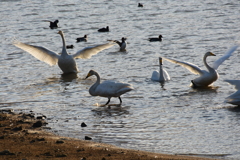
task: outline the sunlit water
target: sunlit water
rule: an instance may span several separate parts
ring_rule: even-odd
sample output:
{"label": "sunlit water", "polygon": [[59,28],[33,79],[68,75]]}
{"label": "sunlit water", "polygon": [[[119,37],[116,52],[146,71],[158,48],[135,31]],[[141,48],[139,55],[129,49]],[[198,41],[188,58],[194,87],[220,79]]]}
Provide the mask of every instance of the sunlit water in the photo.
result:
{"label": "sunlit water", "polygon": [[[156,0],[143,2],[144,8],[137,8],[138,1],[131,1],[97,0],[92,2],[72,0],[33,1],[23,0],[0,0],[0,34],[1,38],[0,73],[1,77],[0,86],[0,103],[2,109],[8,108],[29,110],[46,115],[52,131],[58,134],[83,139],[85,135],[92,137],[94,141],[112,144],[122,147],[171,154],[191,154],[212,156],[216,158],[229,159],[238,159],[240,155],[240,109],[232,105],[223,102],[226,97],[235,92],[235,88],[222,80],[227,79],[239,79],[240,72],[239,67],[240,60],[239,49],[233,53],[232,57],[221,65],[218,70],[220,76],[211,89],[196,90],[189,87],[190,83],[196,76],[180,66],[164,61],[164,67],[169,73],[172,80],[166,83],[163,89],[159,83],[150,81],[152,71],[158,70],[158,57],[162,56],[191,62],[203,67],[202,58],[205,52],[211,51],[218,56],[210,57],[206,60],[211,63],[222,55],[239,39],[240,23],[240,1],[233,0],[229,1],[217,1],[213,0],[201,1],[182,1],[168,0],[160,1]],[[117,45],[101,52],[90,59],[85,60],[77,59],[80,72],[77,77],[61,77],[61,70],[56,66],[51,67],[44,63],[37,60],[29,54],[15,47],[11,44],[14,39],[30,44],[43,46],[60,53],[62,45],[61,39],[56,30],[51,30],[48,23],[42,20],[54,20],[59,19],[59,29],[64,31],[67,44],[72,44],[76,47],[68,52],[73,53],[87,46],[106,43],[108,39],[119,40],[123,37],[127,37],[127,52],[118,52],[119,47]],[[95,82],[95,78],[84,79],[90,69],[96,70],[103,79],[109,79],[118,80],[130,83],[134,86],[134,90],[122,96],[123,103],[121,107],[103,108],[95,105],[106,103],[106,98],[89,96],[88,88]],[[157,37],[159,33],[163,35],[163,42],[147,42],[147,37]],[[76,43],[76,38],[86,34],[90,37],[88,42]],[[96,29],[108,26],[110,27],[110,33],[98,33]],[[112,98],[111,103],[119,103],[118,98]],[[83,121],[89,126],[84,128],[80,126]]]}

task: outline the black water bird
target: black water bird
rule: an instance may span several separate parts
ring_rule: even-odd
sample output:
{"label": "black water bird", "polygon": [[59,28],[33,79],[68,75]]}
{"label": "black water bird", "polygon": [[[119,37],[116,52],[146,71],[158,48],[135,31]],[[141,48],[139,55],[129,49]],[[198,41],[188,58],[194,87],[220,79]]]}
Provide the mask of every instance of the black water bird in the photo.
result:
{"label": "black water bird", "polygon": [[138,7],[143,7],[143,4],[142,3],[138,3]]}
{"label": "black water bird", "polygon": [[50,26],[48,26],[52,29],[54,29],[58,28],[57,22],[58,24],[59,22],[59,20],[55,20],[54,22],[47,20],[43,20],[46,22],[50,22]]}
{"label": "black water bird", "polygon": [[158,41],[160,41],[161,43],[162,39],[162,35],[158,35],[160,36],[157,38],[151,38],[147,39],[151,42]]}
{"label": "black water bird", "polygon": [[75,42],[86,42],[87,40],[87,35],[83,35],[85,36],[83,37],[76,38],[77,41]]}
{"label": "black water bird", "polygon": [[120,51],[126,51],[126,42],[125,42],[127,38],[123,37],[122,38],[120,43],[118,40],[107,40],[110,41],[114,42],[118,44],[120,48]]}
{"label": "black water bird", "polygon": [[98,32],[109,32],[109,26],[108,26],[105,28],[98,29]]}
{"label": "black water bird", "polygon": [[72,45],[67,45],[66,48],[69,49],[73,49],[75,47]]}

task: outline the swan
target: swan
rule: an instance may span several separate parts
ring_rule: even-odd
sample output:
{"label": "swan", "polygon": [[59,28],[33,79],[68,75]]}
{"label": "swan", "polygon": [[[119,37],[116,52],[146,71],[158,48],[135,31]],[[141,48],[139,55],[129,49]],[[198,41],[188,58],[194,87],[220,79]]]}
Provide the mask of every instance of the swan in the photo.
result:
{"label": "swan", "polygon": [[84,41],[87,42],[87,35],[83,35],[85,36],[83,37],[76,38],[77,41],[75,42],[80,42]]}
{"label": "swan", "polygon": [[162,39],[162,35],[158,35],[160,36],[157,38],[149,38],[148,40],[151,42],[160,41],[161,43]]}
{"label": "swan", "polygon": [[94,70],[90,70],[86,77],[86,79],[91,76],[94,75],[97,77],[97,81],[90,87],[89,91],[90,95],[94,96],[107,97],[108,99],[107,103],[105,105],[109,104],[111,98],[114,97],[118,97],[120,101],[120,105],[122,104],[121,95],[134,89],[131,84],[121,82],[111,81],[107,80],[101,83],[100,82],[100,78],[99,74],[95,71]]}
{"label": "swan", "polygon": [[117,40],[107,40],[113,42],[114,42],[118,44],[120,48],[120,51],[123,51],[121,52],[126,51],[126,42],[125,42],[127,38],[122,37],[121,42],[120,42]]}
{"label": "swan", "polygon": [[238,45],[235,45],[228,50],[226,54],[225,54],[220,58],[214,62],[213,67],[211,67],[207,64],[206,59],[209,56],[214,56],[216,55],[211,52],[206,52],[203,58],[203,62],[208,71],[204,70],[193,64],[186,62],[179,61],[171,59],[165,58],[164,57],[162,58],[170,62],[178,64],[184,67],[194,74],[197,74],[201,76],[191,81],[193,87],[206,87],[208,86],[218,79],[218,76],[217,69],[226,59],[230,57],[233,52],[238,48]]}
{"label": "swan", "polygon": [[30,45],[17,41],[13,42],[14,45],[19,48],[29,53],[33,56],[39,60],[44,62],[50,65],[50,66],[58,64],[59,68],[63,71],[64,75],[66,73],[77,73],[78,69],[75,60],[76,59],[78,58],[85,59],[91,58],[91,56],[96,54],[101,51],[110,47],[116,44],[117,43],[108,43],[100,45],[92,46],[84,48],[83,49],[76,52],[75,54],[71,55],[68,54],[66,48],[65,40],[63,31],[60,31],[57,33],[61,35],[63,45],[61,55],[58,55],[58,54],[43,47],[39,46]]}
{"label": "swan", "polygon": [[225,80],[223,81],[227,82],[232,85],[236,87],[235,88],[237,91],[231,95],[226,98],[225,102],[228,103],[235,105],[240,105],[240,80]]}
{"label": "swan", "polygon": [[108,26],[105,28],[98,29],[98,32],[109,32],[109,26]]}
{"label": "swan", "polygon": [[48,26],[52,29],[54,29],[58,28],[57,22],[58,24],[59,20],[55,20],[54,22],[47,20],[43,20],[46,22],[50,22],[50,26]]}
{"label": "swan", "polygon": [[159,57],[159,67],[160,67],[159,71],[155,70],[157,71],[153,71],[151,79],[154,81],[163,82],[170,80],[170,77],[166,70],[162,68],[162,59],[163,58]]}

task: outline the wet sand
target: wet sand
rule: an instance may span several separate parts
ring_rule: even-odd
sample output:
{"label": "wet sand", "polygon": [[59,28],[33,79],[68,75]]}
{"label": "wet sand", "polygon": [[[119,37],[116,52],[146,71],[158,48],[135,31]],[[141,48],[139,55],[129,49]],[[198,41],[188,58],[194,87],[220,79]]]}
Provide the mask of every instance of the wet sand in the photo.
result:
{"label": "wet sand", "polygon": [[36,117],[33,113],[16,113],[9,110],[2,110],[0,113],[0,159],[24,159],[28,160],[41,159],[82,160],[152,160],[150,159],[159,160],[210,160],[210,158],[205,158],[189,156],[175,155],[169,155],[136,150],[120,148],[115,146],[106,144],[93,142],[90,140],[82,140],[66,137],[62,137],[46,131],[46,126],[47,122],[44,120],[45,116],[40,116]]}

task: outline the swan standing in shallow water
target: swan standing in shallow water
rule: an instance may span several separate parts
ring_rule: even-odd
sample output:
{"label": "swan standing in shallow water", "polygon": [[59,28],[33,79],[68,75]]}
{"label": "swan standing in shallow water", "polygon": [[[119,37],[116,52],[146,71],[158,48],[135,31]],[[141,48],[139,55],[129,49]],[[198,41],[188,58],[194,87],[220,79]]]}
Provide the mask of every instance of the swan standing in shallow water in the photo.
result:
{"label": "swan standing in shallow water", "polygon": [[164,59],[170,62],[178,64],[184,67],[194,74],[197,74],[201,76],[191,81],[193,87],[206,87],[208,86],[218,79],[218,76],[217,69],[226,59],[230,57],[233,52],[237,49],[238,45],[235,46],[234,46],[224,55],[216,61],[214,62],[213,67],[211,67],[207,64],[206,59],[209,56],[214,56],[216,55],[211,52],[208,52],[204,55],[203,60],[204,64],[208,71],[204,70],[193,64],[186,62],[179,61],[171,59],[165,58]]}
{"label": "swan standing in shallow water", "polygon": [[33,56],[39,60],[44,62],[50,65],[50,66],[58,64],[58,65],[65,75],[65,73],[77,73],[78,69],[76,64],[75,59],[79,58],[86,59],[91,58],[91,56],[96,54],[101,51],[110,47],[116,44],[117,43],[108,43],[100,45],[92,46],[84,48],[83,49],[76,52],[75,54],[71,55],[68,54],[66,48],[65,40],[64,35],[62,31],[57,32],[61,36],[63,44],[61,55],[58,55],[58,54],[43,47],[39,46],[29,45],[24,43],[18,42],[14,42],[13,44],[17,47],[29,53]]}
{"label": "swan standing in shallow water", "polygon": [[227,82],[232,85],[236,87],[235,88],[237,91],[231,95],[226,98],[225,102],[228,103],[235,105],[240,105],[240,80],[225,80],[223,81]]}
{"label": "swan standing in shallow water", "polygon": [[151,79],[154,81],[163,82],[170,80],[170,77],[166,70],[162,68],[162,59],[163,58],[159,57],[159,67],[160,67],[159,71],[155,70],[157,71],[153,71]]}
{"label": "swan standing in shallow water", "polygon": [[118,97],[120,101],[120,106],[122,103],[122,101],[120,97],[121,95],[134,89],[131,85],[131,84],[107,80],[101,83],[100,82],[100,78],[99,74],[95,71],[94,70],[90,70],[86,78],[86,79],[91,76],[94,75],[97,77],[97,81],[90,87],[89,91],[90,95],[94,96],[107,97],[108,99],[107,103],[105,105],[109,104],[111,98],[114,97]]}

